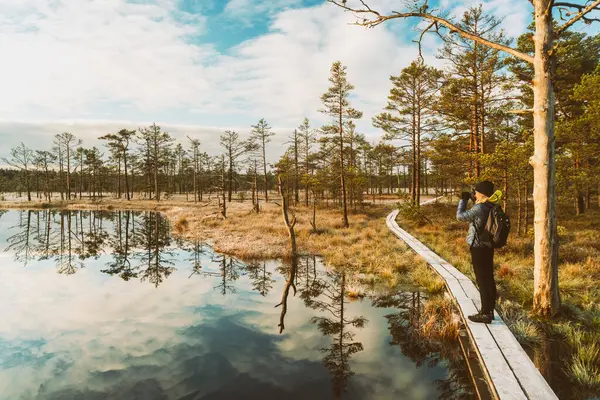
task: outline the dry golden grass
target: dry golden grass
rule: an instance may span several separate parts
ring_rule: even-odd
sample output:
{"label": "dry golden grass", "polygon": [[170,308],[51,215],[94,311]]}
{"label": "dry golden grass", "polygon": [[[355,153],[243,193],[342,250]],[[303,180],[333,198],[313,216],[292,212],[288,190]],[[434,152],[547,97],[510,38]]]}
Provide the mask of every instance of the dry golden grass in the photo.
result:
{"label": "dry golden grass", "polygon": [[[413,268],[414,258],[412,251],[389,232],[385,224],[385,217],[389,209],[382,206],[374,206],[362,213],[349,215],[350,227],[343,229],[340,210],[331,208],[320,208],[317,213],[317,233],[313,232],[309,222],[311,210],[300,206],[292,210],[298,220],[295,229],[299,253],[321,255],[327,264],[339,268],[346,268],[391,279],[400,272],[408,271]],[[289,240],[279,206],[273,203],[263,204],[260,214],[252,213],[250,203],[231,203],[228,209],[228,218],[224,219],[208,212],[204,216],[182,207],[173,208],[164,212],[173,222],[177,230],[181,225],[178,221],[185,216],[186,229],[178,229],[177,233],[189,238],[200,237],[210,240],[216,251],[233,255],[243,259],[262,258],[277,258],[286,257],[289,250]]]}
{"label": "dry golden grass", "polygon": [[460,320],[454,310],[454,306],[451,299],[439,295],[428,299],[426,303],[423,315],[425,322],[421,328],[423,334],[428,337],[435,337],[444,340],[449,340],[454,339],[459,335]]}

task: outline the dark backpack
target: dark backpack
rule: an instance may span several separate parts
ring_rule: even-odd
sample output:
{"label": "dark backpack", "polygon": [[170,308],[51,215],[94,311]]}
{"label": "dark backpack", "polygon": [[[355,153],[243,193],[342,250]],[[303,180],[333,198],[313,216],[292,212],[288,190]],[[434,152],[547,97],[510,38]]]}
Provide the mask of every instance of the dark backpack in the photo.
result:
{"label": "dark backpack", "polygon": [[500,205],[496,204],[487,203],[490,207],[487,220],[485,225],[483,228],[483,235],[479,235],[480,243],[484,246],[490,248],[501,248],[506,245],[511,225],[509,216],[504,213]]}

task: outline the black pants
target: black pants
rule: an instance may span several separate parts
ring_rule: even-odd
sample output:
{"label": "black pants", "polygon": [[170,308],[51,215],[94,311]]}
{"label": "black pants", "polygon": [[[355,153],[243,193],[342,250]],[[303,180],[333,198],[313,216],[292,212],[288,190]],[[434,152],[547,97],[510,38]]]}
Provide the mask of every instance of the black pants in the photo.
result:
{"label": "black pants", "polygon": [[472,262],[476,278],[480,293],[481,301],[481,312],[484,313],[494,312],[496,300],[496,286],[493,273],[493,267],[494,249],[485,247],[471,247],[470,251],[471,251]]}

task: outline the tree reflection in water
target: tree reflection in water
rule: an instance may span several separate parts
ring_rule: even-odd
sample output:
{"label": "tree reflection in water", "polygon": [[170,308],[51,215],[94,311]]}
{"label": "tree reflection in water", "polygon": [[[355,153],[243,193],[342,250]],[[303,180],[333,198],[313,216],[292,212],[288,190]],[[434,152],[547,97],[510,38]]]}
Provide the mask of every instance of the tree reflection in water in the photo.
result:
{"label": "tree reflection in water", "polygon": [[389,331],[392,338],[390,345],[399,347],[403,355],[413,361],[418,368],[423,366],[434,367],[441,362],[447,362],[449,374],[447,378],[437,381],[440,398],[447,399],[461,399],[471,396],[468,367],[458,346],[446,339],[424,333],[422,328],[425,321],[424,309],[427,301],[426,295],[417,290],[408,292],[402,291],[387,295],[371,297],[373,307],[390,308],[399,310],[385,316],[388,322]]}
{"label": "tree reflection in water", "polygon": [[[320,332],[325,336],[330,336],[332,341],[329,347],[319,349],[323,355],[323,364],[329,371],[331,375],[334,398],[340,398],[345,391],[348,384],[348,378],[355,374],[350,367],[350,356],[363,350],[362,343],[353,341],[355,334],[351,328],[359,329],[365,326],[367,319],[363,316],[349,316],[346,307],[346,273],[333,270],[322,271],[316,272],[316,257],[312,257],[312,271],[309,258],[299,262],[297,257],[292,257],[291,264],[288,268],[282,268],[282,272],[287,272],[287,278],[282,295],[282,301],[275,307],[282,306],[279,325],[281,334],[286,326],[284,322],[287,311],[287,300],[291,287],[295,296],[299,277],[301,280],[300,289],[300,296],[306,307],[319,311],[320,315],[311,318],[310,322],[317,325]],[[299,268],[300,263],[304,268]]]}
{"label": "tree reflection in water", "polygon": [[[211,253],[211,260],[219,265],[219,270],[214,272],[203,271],[202,259],[211,249],[200,240],[189,242],[171,239],[169,221],[161,213],[122,211],[113,212],[99,211],[44,210],[38,211],[19,211],[17,224],[8,229],[17,231],[7,239],[9,246],[5,249],[14,253],[15,260],[26,266],[33,260],[39,261],[53,259],[59,273],[69,275],[84,267],[84,261],[90,258],[98,259],[108,247],[111,258],[100,272],[117,276],[126,281],[136,278],[150,283],[157,287],[176,270],[174,266],[174,241],[183,250],[190,254],[191,272],[190,276],[219,277],[221,282],[214,288],[220,290],[222,294],[235,293],[234,283],[240,276],[246,265],[234,258],[215,253]],[[265,296],[275,283],[271,278],[272,274],[264,264],[251,264],[247,269],[252,275],[256,290]]]}
{"label": "tree reflection in water", "polygon": [[140,262],[140,271],[139,276],[142,281],[148,281],[157,287],[175,270],[173,257],[174,253],[169,247],[171,243],[170,226],[167,219],[159,213],[145,212],[142,216],[138,235],[141,246],[144,250],[136,255]]}
{"label": "tree reflection in water", "polygon": [[202,275],[206,276],[207,272],[203,271],[202,261],[204,256],[208,254],[210,249],[203,240],[198,239],[194,239],[188,242],[182,240],[177,242],[179,247],[189,252],[191,256],[185,260],[191,262],[192,266],[192,270],[189,278],[195,275]]}
{"label": "tree reflection in water", "polygon": [[107,268],[100,271],[111,275],[117,275],[126,281],[138,277],[137,267],[132,266],[132,250],[135,245],[135,218],[136,214],[131,212],[124,212],[118,211],[116,218],[115,234],[109,239],[109,243],[113,250],[113,259],[106,264]]}
{"label": "tree reflection in water", "polygon": [[25,267],[35,256],[32,252],[32,240],[31,229],[31,217],[33,211],[29,210],[25,211],[19,211],[19,220],[17,225],[9,228],[10,229],[18,229],[18,231],[7,239],[8,245],[5,251],[13,251],[15,254],[15,260],[22,263]]}
{"label": "tree reflection in water", "polygon": [[253,290],[259,293],[265,297],[272,288],[275,281],[272,277],[273,272],[268,270],[267,269],[266,261],[252,261],[248,263],[245,267],[249,277],[252,282],[252,286]]}
{"label": "tree reflection in water", "polygon": [[211,260],[219,265],[219,272],[213,275],[220,277],[220,283],[213,288],[219,289],[224,296],[228,293],[236,293],[236,289],[233,283],[238,280],[241,275],[241,271],[245,265],[242,262],[232,257],[221,254],[213,253]]}
{"label": "tree reflection in water", "polygon": [[[112,258],[101,271],[110,275],[116,275],[127,281],[133,278],[139,278],[156,286],[163,282],[174,270],[173,252],[170,248],[171,243],[170,226],[166,218],[159,213],[149,212],[139,213],[128,211],[109,212],[101,211],[44,210],[40,211],[19,211],[18,223],[8,229],[17,231],[6,240],[9,244],[5,251],[14,252],[14,259],[26,266],[33,258],[39,261],[53,259],[58,273],[69,275],[84,267],[84,261],[90,258],[98,259],[104,252],[105,247],[109,246]],[[105,221],[109,221],[112,225],[105,227]]]}
{"label": "tree reflection in water", "polygon": [[285,328],[285,316],[287,312],[287,301],[290,289],[293,288],[294,296],[296,295],[296,288],[295,281],[297,272],[298,262],[298,256],[293,256],[291,260],[291,264],[288,268],[284,268],[282,272],[288,269],[288,274],[287,278],[282,295],[281,302],[275,306],[276,308],[281,306],[280,323],[279,321],[278,327],[280,328],[279,333],[281,334]]}
{"label": "tree reflection in water", "polygon": [[334,397],[339,398],[347,386],[348,378],[354,374],[349,365],[350,356],[364,349],[362,343],[353,341],[355,334],[350,328],[362,328],[368,320],[362,316],[349,317],[346,312],[346,272],[326,271],[320,279],[316,279],[310,287],[310,291],[305,291],[301,295],[306,306],[322,312],[327,316],[316,316],[311,319],[312,323],[317,324],[318,328],[324,335],[332,336],[332,344],[327,348],[322,348],[321,351],[324,355],[323,362],[332,375]]}
{"label": "tree reflection in water", "polygon": [[[334,398],[340,398],[347,388],[349,379],[354,374],[350,366],[351,356],[363,350],[362,343],[354,341],[355,330],[363,327],[368,320],[362,316],[349,316],[347,306],[347,276],[345,272],[333,270],[323,271],[316,268],[316,256],[315,257],[293,258],[290,264],[284,264],[279,270],[286,278],[281,301],[276,307],[281,306],[280,320],[278,325],[281,334],[285,328],[285,316],[288,311],[287,302],[290,291],[298,291],[305,305],[320,312],[320,315],[312,317],[310,322],[316,324],[321,334],[331,337],[332,341],[329,347],[320,349],[323,354],[323,365],[330,371]],[[449,373],[446,378],[437,381],[438,391],[440,398],[449,399],[469,398],[471,386],[467,366],[456,343],[450,343],[445,339],[428,336],[423,333],[422,327],[425,321],[424,306],[427,300],[426,296],[418,290],[408,292],[400,291],[390,294],[369,297],[374,307],[395,309],[394,312],[385,316],[392,339],[390,345],[399,347],[402,354],[414,362],[416,366],[432,368],[442,362],[446,363]]]}

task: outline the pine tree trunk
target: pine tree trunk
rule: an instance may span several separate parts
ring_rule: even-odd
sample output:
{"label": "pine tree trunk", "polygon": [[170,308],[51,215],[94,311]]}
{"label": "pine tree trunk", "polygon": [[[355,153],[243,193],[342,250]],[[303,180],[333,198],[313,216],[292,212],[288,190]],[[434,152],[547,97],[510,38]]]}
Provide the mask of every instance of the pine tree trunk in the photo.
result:
{"label": "pine tree trunk", "polygon": [[470,134],[469,149],[468,154],[469,152],[469,165],[468,178],[471,178],[473,175],[473,159],[472,155],[473,151],[473,127],[471,124],[470,130]]}
{"label": "pine tree trunk", "polygon": [[25,176],[26,186],[28,201],[31,201],[31,192],[29,178],[29,171],[27,170],[24,171]]}
{"label": "pine tree trunk", "polygon": [[584,196],[582,192],[578,190],[577,192],[575,201],[576,205],[576,215],[580,215],[584,213],[585,211],[585,203]]}
{"label": "pine tree trunk", "polygon": [[554,134],[554,100],[553,77],[555,66],[554,56],[548,53],[553,47],[552,0],[534,0],[535,18],[535,29],[534,42],[535,46],[534,65],[535,76],[533,84],[534,98],[534,154],[531,160],[534,172],[534,188],[533,192],[534,208],[535,254],[533,311],[540,316],[553,316],[559,309],[561,303],[558,287],[558,243],[556,217],[555,139]]}
{"label": "pine tree trunk", "polygon": [[[349,164],[348,164],[351,171],[352,171],[350,175],[349,190],[349,200],[351,208],[354,204],[354,169],[353,148],[353,134],[351,131],[351,134],[349,142],[350,146],[349,145],[350,151],[349,155],[350,157]],[[353,210],[356,210],[355,206]]]}
{"label": "pine tree trunk", "polygon": [[339,117],[339,133],[340,145],[339,149],[340,161],[340,175],[342,196],[343,216],[343,227],[348,227],[349,225],[347,211],[347,201],[346,194],[345,175],[344,167],[343,146],[343,133],[342,110],[342,106],[340,102]]}
{"label": "pine tree trunk", "polygon": [[222,154],[221,161],[221,194],[222,204],[221,213],[223,217],[223,218],[227,218],[226,212],[227,208],[226,203],[225,174],[225,164],[224,157]]}
{"label": "pine tree trunk", "polygon": [[194,201],[194,203],[196,203],[198,198],[197,187],[197,171],[198,169],[197,156],[194,157],[195,162],[194,162],[193,181]]}
{"label": "pine tree trunk", "polygon": [[585,207],[586,209],[590,209],[591,203],[591,192],[589,184],[588,184],[586,188],[585,195]]}
{"label": "pine tree trunk", "polygon": [[117,161],[117,180],[116,178],[117,186],[117,191],[116,189],[117,194],[117,198],[121,198],[121,164],[119,158]]}
{"label": "pine tree trunk", "polygon": [[416,119],[414,107],[415,105],[414,95],[413,94],[412,129],[412,153],[411,190],[411,202],[413,206],[417,206],[417,158],[416,129]]}
{"label": "pine tree trunk", "polygon": [[264,182],[265,202],[268,202],[268,182],[266,164],[266,160],[265,141],[265,137],[263,133],[262,140],[262,152],[263,162]]}
{"label": "pine tree trunk", "polygon": [[158,177],[159,157],[160,157],[159,153],[158,144],[157,145],[156,140],[155,138],[154,149],[154,186],[156,201],[159,202],[160,200],[160,193],[158,185]]}
{"label": "pine tree trunk", "polygon": [[417,155],[416,162],[417,160],[416,173],[416,184],[415,188],[416,192],[416,201],[415,206],[418,207],[420,206],[421,184],[421,171],[422,167],[421,158],[421,83],[419,80],[417,90],[417,119],[416,123],[417,145]]}
{"label": "pine tree trunk", "polygon": [[507,211],[507,207],[508,187],[508,166],[505,158],[505,161],[503,171],[503,210]]}
{"label": "pine tree trunk", "polygon": [[228,182],[228,200],[230,203],[232,199],[233,183],[233,164],[232,153],[230,149],[229,156],[229,161]]}
{"label": "pine tree trunk", "polygon": [[126,150],[123,150],[124,170],[125,182],[126,198],[127,200],[131,200],[129,189],[128,171],[127,162],[127,157]]}
{"label": "pine tree trunk", "polygon": [[525,228],[524,230],[525,234],[528,234],[529,216],[529,200],[528,202],[529,194],[529,187],[528,182],[526,179],[525,184],[524,200],[525,202],[525,216],[524,220],[525,224]]}
{"label": "pine tree trunk", "polygon": [[135,169],[136,168],[132,167],[131,172],[131,190],[130,199],[133,199],[134,192],[135,180]]}
{"label": "pine tree trunk", "polygon": [[83,150],[80,154],[80,184],[79,197],[80,201],[82,199],[83,185],[83,181],[84,177],[83,172]]}
{"label": "pine tree trunk", "polygon": [[[585,205],[582,190],[578,181],[575,185],[576,192],[575,201],[576,215],[580,215],[584,213],[585,209]],[[580,168],[579,149],[575,155],[574,169],[576,177],[579,178]]]}
{"label": "pine tree trunk", "polygon": [[67,191],[67,199],[70,200],[71,191],[70,182],[70,149],[68,144],[66,144],[66,148],[67,154],[66,153],[67,161],[67,177],[66,181]]}
{"label": "pine tree trunk", "polygon": [[473,73],[473,94],[472,125],[474,145],[475,167],[475,175],[478,179],[481,172],[480,168],[479,153],[480,144],[479,143],[479,113],[478,84],[478,77],[477,54],[478,44],[474,42]]}
{"label": "pine tree trunk", "polygon": [[518,204],[517,209],[518,214],[517,231],[518,235],[521,235],[522,229],[522,190],[520,182],[517,185],[517,190]]}
{"label": "pine tree trunk", "polygon": [[290,220],[288,213],[288,195],[285,191],[282,184],[281,177],[279,176],[278,181],[279,190],[282,202],[281,206],[282,210],[282,214],[284,221],[284,223],[288,231],[290,242],[290,257],[295,258],[297,253],[296,237],[294,229],[296,222],[296,218],[294,217]]}
{"label": "pine tree trunk", "polygon": [[299,170],[298,147],[298,139],[297,130],[294,130],[294,153],[295,167],[294,182],[294,186],[295,204],[299,204]]}
{"label": "pine tree trunk", "polygon": [[60,143],[59,143],[58,147],[59,157],[59,183],[61,198],[61,200],[64,200],[64,193],[63,172],[63,168],[64,164],[63,155]]}

